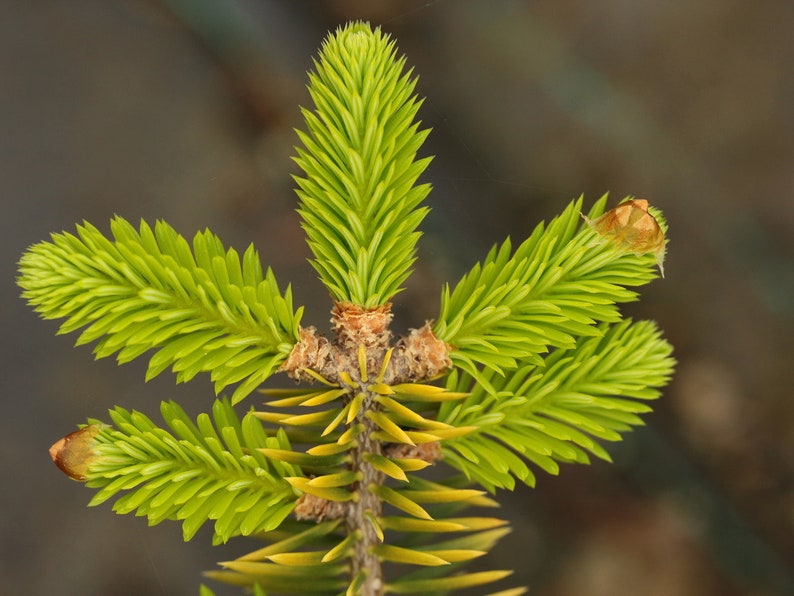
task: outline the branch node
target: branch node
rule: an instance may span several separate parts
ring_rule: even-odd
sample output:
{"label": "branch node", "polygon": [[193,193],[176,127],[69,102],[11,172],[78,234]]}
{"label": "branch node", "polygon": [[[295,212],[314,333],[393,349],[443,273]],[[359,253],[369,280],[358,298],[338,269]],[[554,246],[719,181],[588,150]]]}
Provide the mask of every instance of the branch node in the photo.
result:
{"label": "branch node", "polygon": [[327,366],[331,358],[331,345],[325,337],[317,335],[315,327],[300,328],[300,338],[293,348],[285,362],[279,367],[279,372],[284,372],[297,381],[313,381],[314,378],[306,374],[303,369],[310,369],[322,372]]}
{"label": "branch node", "polygon": [[418,329],[411,329],[409,335],[401,339],[398,343],[387,373],[387,384],[393,384],[404,382],[416,382],[436,377],[444,372],[453,365],[449,355],[451,348],[447,343],[439,339],[433,334],[430,322],[426,322],[424,326]]}
{"label": "branch node", "polygon": [[421,443],[413,445],[395,443],[389,444],[384,447],[384,455],[390,458],[403,459],[416,459],[424,461],[430,464],[434,464],[444,458],[443,455],[440,442],[434,440],[433,442]]}
{"label": "branch node", "polygon": [[339,519],[345,516],[347,504],[342,502],[331,501],[308,493],[304,493],[298,499],[294,512],[296,519],[300,521],[307,520],[313,520],[319,523],[327,519]]}
{"label": "branch node", "polygon": [[343,350],[355,353],[362,344],[366,349],[387,349],[391,336],[389,326],[393,317],[390,303],[369,309],[355,304],[344,302],[336,302],[332,311],[331,325],[340,346]]}

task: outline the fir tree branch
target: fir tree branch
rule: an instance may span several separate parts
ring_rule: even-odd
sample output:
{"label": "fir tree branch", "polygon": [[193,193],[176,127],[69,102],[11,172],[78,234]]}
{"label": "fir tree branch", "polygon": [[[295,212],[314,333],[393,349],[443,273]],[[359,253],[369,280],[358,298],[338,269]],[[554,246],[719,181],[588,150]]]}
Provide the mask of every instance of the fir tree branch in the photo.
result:
{"label": "fir tree branch", "polygon": [[[450,356],[452,362],[488,386],[488,381],[479,371],[480,364],[499,373],[516,367],[520,359],[533,358],[537,364],[550,347],[570,349],[575,345],[576,337],[598,335],[597,322],[616,322],[621,318],[616,304],[637,299],[637,294],[627,288],[646,284],[656,276],[653,256],[632,254],[599,237],[582,219],[582,198],[570,204],[562,214],[546,225],[539,224],[530,236],[513,252],[509,240],[492,249],[481,265],[477,264],[452,290],[446,285],[442,295],[440,313],[433,327],[435,336],[453,346]],[[604,195],[586,217],[594,219],[603,212],[606,199]]]}
{"label": "fir tree branch", "polygon": [[[609,460],[601,441],[615,441],[641,421],[673,370],[671,350],[653,323],[623,320],[617,304],[637,298],[633,289],[655,278],[654,263],[663,266],[666,226],[660,213],[638,198],[604,213],[605,196],[585,215],[580,198],[547,225],[542,224],[514,251],[509,241],[495,248],[453,288],[444,287],[438,319],[393,342],[390,301],[410,273],[429,186],[416,183],[429,161],[415,157],[428,132],[419,130],[415,83],[388,37],[362,23],[353,23],[328,36],[310,78],[309,90],[316,109],[303,111],[306,123],[296,161],[306,176],[296,178],[301,215],[318,274],[335,301],[330,338],[299,326],[302,310],[293,311],[290,288],[282,294],[270,269],[264,272],[252,246],[241,257],[208,231],[195,235],[192,246],[165,223],[135,228],[119,217],[112,221],[110,239],[88,223],[29,249],[19,264],[23,295],[46,318],[64,318],[61,333],[82,329],[77,344],[96,341],[95,353],[125,362],[152,350],[147,379],[171,367],[181,382],[208,371],[217,391],[238,383],[231,400],[220,400],[193,422],[174,402],[161,405],[167,429],[139,413],[118,407],[110,411],[113,427],[96,421],[54,443],[49,453],[65,473],[98,489],[91,505],[114,499],[116,512],[147,516],[151,525],[166,519],[180,520],[187,540],[206,522],[214,521],[216,543],[254,532],[264,545],[207,576],[249,589],[257,596],[270,593],[339,595],[438,594],[499,581],[510,571],[460,573],[461,565],[488,552],[509,530],[501,519],[460,516],[465,507],[497,507],[485,491],[513,487],[517,479],[534,486],[536,467],[556,475],[561,462],[588,463],[591,455]],[[265,390],[268,409],[237,416],[232,407],[278,369],[314,387]],[[455,475],[427,480],[423,471],[443,458]],[[384,561],[421,567],[396,579],[384,574]],[[426,383],[447,374],[444,388]],[[499,592],[502,596],[522,594],[520,588]],[[305,451],[292,450],[295,442],[308,445]]]}
{"label": "fir tree branch", "polygon": [[170,431],[157,426],[143,414],[117,407],[109,412],[114,426],[107,426],[95,420],[89,422],[102,427],[93,439],[93,455],[86,474],[87,486],[100,489],[91,500],[90,505],[97,505],[125,492],[113,505],[113,510],[119,514],[132,513],[146,516],[152,525],[167,519],[182,520],[185,541],[190,540],[206,521],[215,520],[214,543],[226,542],[231,536],[274,530],[294,508],[297,495],[284,477],[299,475],[299,471],[291,465],[270,460],[259,452],[260,448],[290,449],[283,431],[269,438],[258,420],[250,413],[240,420],[227,400],[217,400],[213,406],[212,417],[201,413],[194,424],[178,404],[171,402],[161,404],[161,413]]}
{"label": "fir tree branch", "polygon": [[302,308],[293,313],[290,288],[282,295],[270,269],[263,275],[257,252],[250,245],[241,259],[234,249],[225,250],[217,237],[207,231],[195,235],[192,251],[186,240],[165,223],[159,221],[153,230],[143,221],[138,230],[118,216],[111,223],[112,241],[89,223],[77,227],[77,235],[66,233],[52,235],[52,242],[42,242],[30,248],[21,258],[19,283],[25,297],[45,319],[65,318],[59,333],[65,333],[86,327],[78,338],[77,345],[99,340],[94,349],[97,358],[116,354],[120,363],[129,361],[155,348],[149,363],[147,381],[172,365],[179,383],[188,381],[201,372],[210,372],[217,393],[232,383],[240,383],[231,399],[236,403],[262,383],[287,357],[297,339]]}
{"label": "fir tree branch", "polygon": [[627,319],[611,326],[603,324],[598,328],[602,335],[582,339],[572,349],[556,349],[537,364],[533,359],[519,361],[519,367],[502,377],[493,371],[485,372],[495,391],[491,394],[465,373],[450,375],[447,385],[453,391],[472,391],[464,401],[443,403],[439,409],[439,420],[450,424],[478,427],[475,432],[444,442],[445,461],[488,489],[514,487],[515,478],[531,486],[535,485],[535,475],[530,464],[552,474],[558,474],[558,462],[589,463],[589,453],[607,461],[611,458],[598,441],[616,441],[633,426],[644,424],[639,416],[651,411],[646,402],[659,396],[661,387],[669,381],[674,365],[670,346],[661,336],[654,323],[647,321],[633,322]]}
{"label": "fir tree branch", "polygon": [[309,90],[316,110],[303,109],[307,132],[298,132],[303,148],[298,148],[295,160],[305,173],[305,177],[296,177],[303,226],[314,257],[312,263],[336,302],[347,302],[370,308],[387,303],[401,288],[410,271],[419,234],[416,229],[428,210],[418,206],[430,191],[430,185],[415,183],[431,159],[416,159],[416,153],[430,131],[420,131],[414,119],[422,102],[413,94],[416,82],[404,68],[405,58],[397,59],[393,42],[378,29],[372,30],[365,23],[354,23],[340,29],[326,40],[310,77]]}

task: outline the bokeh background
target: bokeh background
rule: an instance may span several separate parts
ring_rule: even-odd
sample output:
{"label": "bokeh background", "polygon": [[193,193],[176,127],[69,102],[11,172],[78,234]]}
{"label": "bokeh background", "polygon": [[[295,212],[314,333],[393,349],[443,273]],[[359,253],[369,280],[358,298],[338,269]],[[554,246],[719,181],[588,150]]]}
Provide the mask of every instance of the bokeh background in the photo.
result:
{"label": "bokeh background", "polygon": [[184,545],[178,523],[147,528],[145,520],[114,515],[108,506],[87,510],[90,492],[63,476],[50,463],[46,448],[89,416],[102,418],[114,403],[156,415],[159,400],[176,398],[198,412],[212,401],[212,388],[206,378],[177,388],[168,373],[144,385],[142,362],[117,367],[112,360],[93,361],[89,347],[72,349],[73,337],[55,337],[56,323],[40,321],[20,299],[14,282],[16,262],[25,247],[85,219],[104,227],[114,213],[132,220],[164,218],[187,236],[208,226],[237,249],[254,241],[283,284],[292,281],[298,301],[309,306],[304,320],[324,326],[330,303],[305,261],[308,255],[294,210],[292,148],[301,105],[306,105],[305,73],[327,31],[352,18],[366,18],[394,35],[420,79],[423,122],[434,129],[424,153],[437,155],[424,179],[434,184],[416,273],[396,304],[398,327],[418,326],[436,313],[440,282],[455,279],[507,233],[518,240],[581,193],[592,201],[608,190],[615,202],[626,194],[645,197],[664,210],[670,225],[667,277],[644,289],[643,300],[626,308],[633,316],[657,319],[676,348],[678,374],[644,427],[611,448],[616,463],[564,468],[559,477],[540,476],[539,487],[499,496],[516,529],[481,566],[517,569],[510,584],[527,583],[535,595],[794,595],[794,261],[794,45],[791,41],[794,4],[786,0],[673,2],[626,0],[453,1],[121,0],[1,0],[0,13],[0,141],[2,382],[0,528],[0,595],[111,596],[196,594],[201,570],[246,551],[246,539],[212,550],[208,531]]}

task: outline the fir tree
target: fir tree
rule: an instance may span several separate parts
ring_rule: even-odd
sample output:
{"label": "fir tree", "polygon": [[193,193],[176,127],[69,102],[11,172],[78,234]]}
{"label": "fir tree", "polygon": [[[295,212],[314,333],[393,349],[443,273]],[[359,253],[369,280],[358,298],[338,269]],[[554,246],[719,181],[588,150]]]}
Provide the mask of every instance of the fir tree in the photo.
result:
{"label": "fir tree", "polygon": [[[663,261],[666,225],[659,211],[640,199],[629,199],[607,213],[604,196],[586,211],[580,197],[514,248],[509,240],[495,247],[456,284],[443,286],[435,319],[397,339],[390,334],[391,304],[411,272],[430,186],[417,182],[431,160],[417,155],[428,133],[416,119],[421,102],[414,93],[416,81],[389,37],[363,23],[351,23],[326,38],[308,81],[314,108],[303,110],[305,122],[295,160],[302,172],[296,179],[300,214],[317,273],[333,299],[332,334],[327,338],[302,322],[288,285],[284,291],[251,246],[241,256],[208,231],[196,234],[191,244],[164,222],[134,226],[117,216],[107,237],[88,222],[30,248],[21,258],[18,282],[26,299],[45,318],[64,319],[60,332],[80,331],[77,344],[93,343],[96,357],[114,356],[121,363],[149,354],[147,380],[170,368],[181,383],[208,372],[220,399],[193,421],[176,402],[161,404],[162,426],[140,412],[111,408],[108,423],[93,419],[51,447],[52,458],[68,474],[96,490],[91,506],[113,499],[114,511],[146,516],[151,524],[178,519],[188,541],[207,521],[213,523],[215,544],[237,536],[255,536],[265,545],[206,574],[214,580],[247,587],[257,594],[440,594],[502,580],[510,571],[466,572],[461,565],[488,552],[509,529],[505,520],[462,515],[466,507],[493,507],[495,489],[513,489],[518,481],[534,487],[538,470],[557,475],[561,463],[589,463],[592,456],[609,461],[603,442],[617,441],[640,420],[672,374],[671,349],[653,322],[624,319],[617,305],[637,299],[636,288],[654,280]],[[261,383],[279,372],[301,382],[284,390],[260,390]],[[401,575],[385,575],[385,561],[415,566]],[[433,464],[447,472],[432,482],[422,470]],[[247,399],[252,405],[240,416],[233,406]],[[521,594],[523,587],[499,591],[499,595]]]}

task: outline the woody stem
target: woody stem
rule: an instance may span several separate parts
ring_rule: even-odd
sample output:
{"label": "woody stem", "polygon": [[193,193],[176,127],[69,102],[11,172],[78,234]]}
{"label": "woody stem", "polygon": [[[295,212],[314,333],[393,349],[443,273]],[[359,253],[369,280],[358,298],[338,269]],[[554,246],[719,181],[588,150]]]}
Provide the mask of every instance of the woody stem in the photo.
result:
{"label": "woody stem", "polygon": [[348,509],[345,522],[349,534],[356,534],[359,538],[355,543],[351,559],[351,577],[355,578],[361,575],[365,578],[359,593],[363,596],[382,596],[384,592],[384,582],[381,562],[375,550],[380,540],[371,520],[379,520],[382,513],[382,502],[372,489],[382,484],[385,479],[383,473],[379,472],[364,457],[369,454],[382,455],[382,443],[371,436],[378,428],[365,414],[376,405],[371,394],[366,396],[355,422],[362,429],[357,440],[357,444],[350,452],[352,469],[360,474],[360,479],[352,488],[355,496]]}

